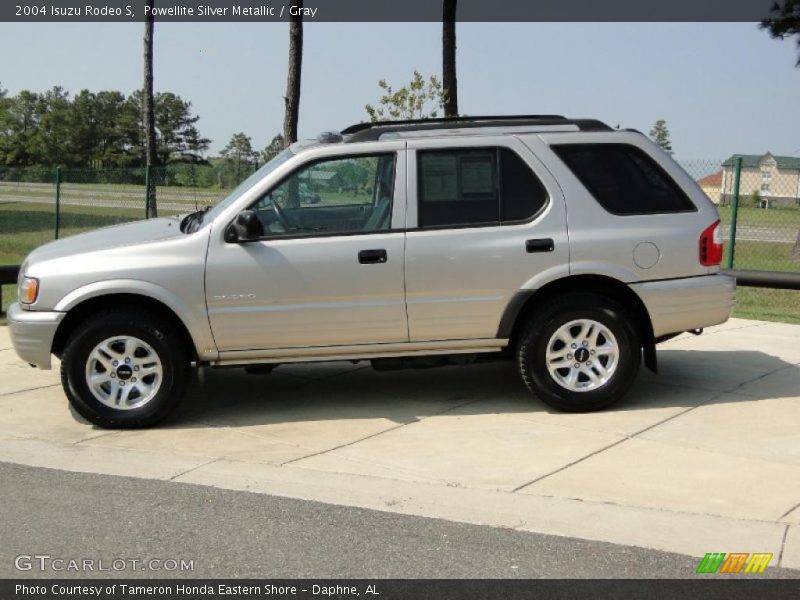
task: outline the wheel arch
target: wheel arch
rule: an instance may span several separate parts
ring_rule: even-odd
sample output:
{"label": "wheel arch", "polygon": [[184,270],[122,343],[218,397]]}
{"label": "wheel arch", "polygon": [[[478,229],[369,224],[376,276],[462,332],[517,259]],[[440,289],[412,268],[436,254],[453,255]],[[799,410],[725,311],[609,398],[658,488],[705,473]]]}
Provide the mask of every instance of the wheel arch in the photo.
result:
{"label": "wheel arch", "polygon": [[583,274],[568,276],[551,281],[536,290],[520,290],[512,297],[501,319],[497,334],[499,338],[509,338],[509,347],[515,348],[525,323],[536,310],[561,295],[576,292],[593,293],[607,297],[617,302],[627,309],[634,318],[634,323],[643,349],[645,365],[653,371],[657,371],[654,334],[650,316],[642,300],[628,285],[621,281],[608,276]]}
{"label": "wheel arch", "polygon": [[110,309],[122,309],[143,310],[174,324],[177,328],[193,361],[198,361],[197,348],[186,324],[183,320],[171,307],[159,300],[146,295],[127,292],[123,293],[110,293],[92,296],[74,304],[59,324],[52,345],[52,353],[60,358],[71,336],[82,323],[93,314]]}

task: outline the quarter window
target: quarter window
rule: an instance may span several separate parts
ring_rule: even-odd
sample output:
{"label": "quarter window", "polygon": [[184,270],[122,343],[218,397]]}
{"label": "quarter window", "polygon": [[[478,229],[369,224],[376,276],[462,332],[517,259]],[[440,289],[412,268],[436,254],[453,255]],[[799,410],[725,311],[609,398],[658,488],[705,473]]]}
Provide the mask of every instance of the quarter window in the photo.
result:
{"label": "quarter window", "polygon": [[695,211],[696,207],[676,183],[650,156],[640,149],[626,144],[564,144],[552,148],[592,195],[608,212],[618,215],[631,215]]}
{"label": "quarter window", "polygon": [[280,236],[372,232],[390,229],[394,187],[395,165],[394,154],[379,155],[343,157],[315,162],[300,168],[253,204],[250,208],[256,211],[264,231],[264,237],[276,237]]}
{"label": "quarter window", "polygon": [[516,153],[506,148],[471,148],[473,149],[418,151],[418,218],[420,227],[497,225],[530,219],[547,203],[547,192],[537,177]]}

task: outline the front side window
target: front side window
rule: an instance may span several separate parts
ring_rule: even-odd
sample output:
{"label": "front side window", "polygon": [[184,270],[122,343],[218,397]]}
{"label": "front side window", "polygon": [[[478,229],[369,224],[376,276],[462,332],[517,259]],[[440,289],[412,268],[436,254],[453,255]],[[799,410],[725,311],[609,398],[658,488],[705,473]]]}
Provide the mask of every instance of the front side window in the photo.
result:
{"label": "front side window", "polygon": [[390,229],[395,170],[395,154],[340,157],[314,162],[302,167],[250,206],[258,215],[266,237],[301,235],[373,232]]}
{"label": "front side window", "polygon": [[418,151],[418,219],[420,227],[466,226],[497,225],[527,220],[534,216],[547,203],[547,192],[537,177],[516,153],[506,148],[472,148],[468,149]]}
{"label": "front side window", "polygon": [[287,148],[273,158],[237,186],[229,195],[214,206],[204,215],[201,218],[201,222],[210,223],[222,212],[229,206],[236,202],[240,197],[253,187],[256,183],[260,181],[294,156],[294,154],[291,149]]}

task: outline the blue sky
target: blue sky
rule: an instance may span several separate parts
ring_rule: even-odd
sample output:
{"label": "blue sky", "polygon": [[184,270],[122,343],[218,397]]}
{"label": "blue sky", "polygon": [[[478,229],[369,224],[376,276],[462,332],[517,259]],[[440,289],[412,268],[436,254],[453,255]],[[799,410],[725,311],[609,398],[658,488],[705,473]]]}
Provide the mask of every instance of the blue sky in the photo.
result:
{"label": "blue sky", "polygon": [[[460,110],[468,114],[557,113],[575,117],[593,117],[647,132],[658,117],[668,120],[677,159],[724,158],[735,152],[800,155],[800,69],[795,68],[796,46],[792,41],[777,41],[751,23],[496,23],[463,23],[458,26],[458,66]],[[155,89],[174,91],[193,103],[202,133],[213,140],[212,151],[218,151],[236,131],[244,131],[260,149],[282,128],[288,33],[287,24],[215,24],[157,23]],[[441,26],[437,23],[307,23],[299,136],[308,137],[366,119],[364,104],[378,100],[377,80],[384,78],[396,85],[404,84],[416,68],[426,75],[441,72]],[[141,24],[117,23],[53,24],[0,24],[0,54],[5,58],[0,83],[13,94],[24,88],[41,91],[57,84],[76,94],[81,89],[118,89],[128,93],[141,85]]]}

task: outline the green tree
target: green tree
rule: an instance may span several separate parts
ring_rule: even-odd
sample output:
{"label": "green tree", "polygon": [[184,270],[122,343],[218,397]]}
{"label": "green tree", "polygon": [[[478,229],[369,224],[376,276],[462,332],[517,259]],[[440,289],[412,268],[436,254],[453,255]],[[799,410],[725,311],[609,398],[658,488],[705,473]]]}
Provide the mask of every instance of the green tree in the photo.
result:
{"label": "green tree", "polygon": [[126,163],[127,147],[126,135],[122,127],[121,115],[124,111],[126,98],[120,91],[99,91],[94,98],[94,121],[97,143],[94,161],[102,167],[122,166]]}
{"label": "green tree", "polygon": [[[132,132],[132,127],[141,127],[142,120],[139,105],[131,106],[125,96],[119,91],[108,90],[95,93],[88,90],[83,90],[72,99],[68,117],[70,137],[67,154],[62,163],[80,167],[107,168],[143,165],[143,147],[139,148],[142,135],[142,131]],[[132,152],[130,138],[132,134],[136,139],[136,149]]]}
{"label": "green tree", "polygon": [[265,148],[261,152],[261,158],[264,163],[268,162],[283,150],[285,147],[282,134],[277,134]]}
{"label": "green tree", "polygon": [[63,161],[72,166],[101,166],[95,163],[99,138],[96,110],[96,95],[91,91],[84,89],[74,96],[71,105],[68,118],[70,134],[70,140],[68,150],[68,155]]}
{"label": "green tree", "polygon": [[159,161],[163,164],[170,162],[197,162],[200,153],[208,148],[210,140],[201,137],[196,125],[200,117],[191,113],[191,103],[183,100],[172,92],[157,93],[155,100],[155,120],[157,132],[157,141]]}
{"label": "green tree", "polygon": [[[202,161],[200,156],[209,146],[210,140],[202,137],[197,127],[199,116],[191,114],[191,102],[185,101],[179,96],[171,92],[160,92],[155,95],[154,122],[156,126],[156,153],[158,162],[163,165],[175,162],[197,163]],[[142,94],[138,89],[127,100],[128,106],[119,117],[131,153],[139,156],[138,164],[146,164],[145,129],[141,118]]]}
{"label": "green tree", "polygon": [[[121,92],[113,90],[94,92],[84,89],[73,98],[61,87],[56,86],[42,94],[24,90],[10,98],[4,88],[0,96],[0,164],[12,166],[65,166],[103,168],[144,166],[147,162],[142,90],[138,90],[126,98]],[[201,155],[208,148],[209,140],[201,136],[197,126],[198,117],[191,112],[191,104],[173,93],[166,92],[155,95],[156,158],[163,165],[178,162],[195,164],[205,162]]]}
{"label": "green tree", "polygon": [[0,165],[7,163],[6,157],[7,149],[12,131],[12,117],[10,109],[11,101],[7,94],[7,90],[3,88],[0,82]]}
{"label": "green tree", "polygon": [[402,120],[432,118],[436,118],[444,108],[444,94],[441,82],[436,76],[431,76],[426,80],[419,72],[415,70],[411,81],[406,85],[396,90],[384,80],[379,80],[378,85],[383,93],[376,106],[368,104],[365,108],[371,122],[391,120]]}
{"label": "green tree", "polygon": [[142,106],[142,90],[137,90],[127,97],[117,118],[118,125],[124,140],[125,153],[128,158],[124,161],[131,166],[142,166],[146,164],[145,134]]}
{"label": "green tree", "polygon": [[[7,111],[7,104],[8,100],[7,93],[7,89],[2,88],[2,83],[0,80],[0,111]],[[0,113],[1,115],[5,113]]]}
{"label": "green tree", "polygon": [[5,164],[12,166],[29,166],[38,164],[37,150],[37,134],[39,118],[38,110],[39,106],[39,98],[38,94],[24,89],[7,102],[6,127],[7,134],[3,149]]}
{"label": "green tree", "polygon": [[773,38],[783,39],[790,38],[794,35],[797,35],[798,57],[796,66],[800,68],[800,0],[781,0],[775,2],[771,8],[771,15],[762,21],[760,26],[768,31]]}
{"label": "green tree", "polygon": [[69,121],[70,105],[69,94],[59,86],[54,86],[51,90],[39,95],[36,102],[37,126],[31,138],[31,151],[39,164],[53,165],[63,164],[70,140]]}
{"label": "green tree", "polygon": [[671,155],[673,151],[671,143],[669,130],[664,119],[658,119],[655,123],[649,134],[650,138],[665,151]]}
{"label": "green tree", "polygon": [[141,96],[141,92],[137,91],[134,97],[127,98],[120,91],[106,90],[95,93],[88,90],[83,90],[72,99],[71,120],[73,162],[78,166],[91,166],[97,168],[140,166],[146,163],[144,141],[144,134],[141,104],[138,100]]}
{"label": "green tree", "polygon": [[241,180],[241,169],[243,165],[251,166],[257,158],[258,154],[253,150],[251,138],[242,132],[234,134],[224,149],[220,153],[223,158],[235,166],[235,174],[237,182]]}

